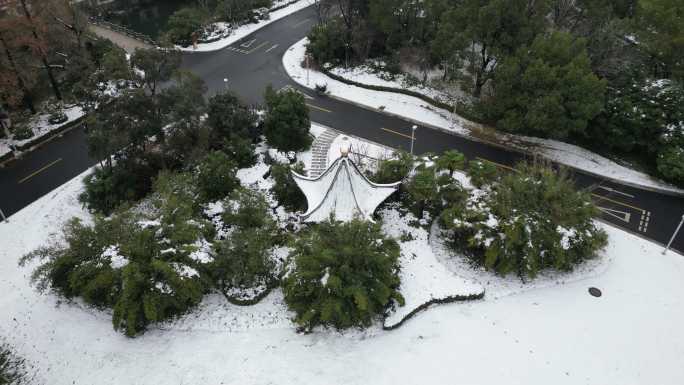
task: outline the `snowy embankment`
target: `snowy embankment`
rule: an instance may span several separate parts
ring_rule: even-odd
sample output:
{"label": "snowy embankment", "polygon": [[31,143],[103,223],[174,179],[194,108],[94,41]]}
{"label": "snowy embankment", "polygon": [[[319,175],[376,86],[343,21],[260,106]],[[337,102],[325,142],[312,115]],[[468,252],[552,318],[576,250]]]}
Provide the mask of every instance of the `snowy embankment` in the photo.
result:
{"label": "snowy embankment", "polygon": [[32,137],[22,140],[16,140],[9,138],[4,138],[0,139],[0,158],[11,151],[10,146],[21,147],[29,143],[33,142],[50,133],[67,125],[80,118],[84,115],[84,112],[80,106],[73,106],[71,107],[65,108],[63,112],[67,115],[68,120],[62,123],[56,124],[52,124],[48,122],[49,116],[47,113],[34,116],[27,124],[33,133]]}
{"label": "snowy embankment", "polygon": [[389,236],[397,240],[401,248],[400,261],[401,268],[400,273],[401,282],[400,291],[405,300],[405,305],[396,307],[384,320],[384,329],[391,329],[396,328],[419,311],[432,304],[451,302],[481,298],[484,294],[484,290],[482,286],[472,280],[463,278],[449,271],[437,259],[433,253],[428,242],[428,232],[420,227],[412,227],[409,222],[419,222],[410,212],[402,216],[396,208],[386,208],[379,213],[382,219],[383,231]]}
{"label": "snowy embankment", "polygon": [[[176,46],[179,50],[187,52],[207,52],[219,50],[224,48],[265,26],[315,3],[315,0],[300,0],[285,7],[269,13],[270,18],[265,20],[261,20],[257,23],[252,23],[241,25],[234,29],[230,35],[224,39],[209,43],[202,44],[198,44],[196,50],[193,46],[185,47]],[[280,1],[274,1],[272,8],[275,8],[293,0],[282,0]]]}
{"label": "snowy embankment", "polygon": [[[479,127],[477,123],[471,122],[448,111],[431,106],[421,99],[397,93],[370,90],[346,84],[331,78],[320,72],[313,70],[307,71],[302,65],[305,55],[305,47],[308,41],[306,38],[294,44],[284,55],[283,64],[290,77],[302,86],[314,89],[316,84],[325,84],[330,95],[372,108],[382,110],[409,119],[438,127],[465,136],[475,138],[469,127]],[[525,151],[531,151],[564,165],[627,183],[648,188],[684,193],[684,190],[640,172],[621,165],[609,159],[577,146],[553,140],[496,133],[494,139],[498,143]],[[405,88],[401,79],[387,80],[370,71],[357,70],[332,69],[333,73],[359,83],[397,88]],[[439,99],[443,92],[425,87],[412,87],[411,90]]]}

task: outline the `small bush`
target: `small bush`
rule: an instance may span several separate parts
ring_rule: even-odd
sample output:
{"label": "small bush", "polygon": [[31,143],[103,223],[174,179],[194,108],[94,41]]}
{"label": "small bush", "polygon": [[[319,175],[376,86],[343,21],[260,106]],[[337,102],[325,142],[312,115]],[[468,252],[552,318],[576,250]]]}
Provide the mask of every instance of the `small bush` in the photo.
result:
{"label": "small bush", "polygon": [[240,184],[239,180],[236,177],[236,168],[235,164],[228,155],[220,151],[214,151],[207,155],[198,167],[197,178],[197,183],[203,202],[214,201],[224,198]]}
{"label": "small bush", "polygon": [[233,192],[224,204],[224,212],[222,216],[224,224],[241,228],[273,228],[273,220],[269,212],[270,208],[263,194],[247,188],[241,188]]}
{"label": "small bush", "polygon": [[464,205],[454,205],[442,213],[441,222],[448,229],[454,230],[454,245],[465,252],[476,263],[503,275],[513,272],[522,279],[535,277],[539,271],[551,268],[562,271],[569,271],[576,265],[594,256],[607,242],[606,234],[595,226],[593,219],[597,212],[588,193],[576,190],[572,181],[564,172],[557,174],[552,169],[537,165],[522,165],[518,167],[519,173],[506,174],[500,181],[489,186],[484,190],[475,190]]}
{"label": "small bush", "polygon": [[662,149],[659,153],[656,160],[658,172],[667,180],[680,185],[684,184],[684,147],[679,143],[675,143],[664,145]]}
{"label": "small bush", "polygon": [[24,140],[32,138],[34,135],[34,133],[31,128],[27,125],[21,125],[17,127],[16,127],[13,132],[13,139],[16,140]]}
{"label": "small bush", "polygon": [[318,325],[332,326],[339,329],[353,327],[363,327],[369,325],[393,304],[393,300],[403,305],[403,298],[397,290],[400,283],[398,272],[399,246],[395,241],[384,237],[379,225],[357,220],[347,223],[336,223],[331,220],[317,225],[298,239],[290,256],[294,264],[284,283],[285,301],[290,309],[296,313],[295,321],[302,327],[309,330]]}
{"label": "small bush", "polygon": [[493,163],[479,160],[469,161],[468,168],[468,175],[473,185],[479,188],[483,186],[491,183],[496,180],[498,173],[497,167]]}
{"label": "small bush", "polygon": [[255,153],[255,144],[248,138],[236,135],[231,135],[228,139],[224,140],[221,147],[222,151],[228,155],[237,165],[238,168],[248,168],[254,166],[257,161],[257,156]]}
{"label": "small bush", "polygon": [[405,152],[399,153],[397,158],[383,160],[379,162],[378,169],[370,178],[373,182],[382,184],[385,183],[394,183],[403,180],[413,168],[414,158],[409,154]]}
{"label": "small bush", "polygon": [[305,196],[296,184],[291,174],[291,170],[301,174],[304,174],[304,166],[301,162],[292,166],[275,162],[271,166],[271,175],[275,182],[271,190],[276,198],[279,204],[287,210],[291,212],[304,211],[307,205],[307,201]]}

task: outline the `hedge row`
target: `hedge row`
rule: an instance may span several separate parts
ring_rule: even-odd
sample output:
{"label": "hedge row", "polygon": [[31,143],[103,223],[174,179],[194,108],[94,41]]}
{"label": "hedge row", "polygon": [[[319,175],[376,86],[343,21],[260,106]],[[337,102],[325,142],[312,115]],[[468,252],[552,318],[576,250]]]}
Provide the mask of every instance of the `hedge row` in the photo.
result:
{"label": "hedge row", "polygon": [[397,88],[374,85],[370,85],[356,82],[335,74],[326,69],[322,69],[322,72],[328,77],[346,84],[377,91],[398,93],[418,98],[438,108],[444,109],[448,111],[452,111],[465,118],[477,123],[484,123],[484,121],[467,109],[463,103],[459,102],[454,106],[435,99],[418,92]]}
{"label": "hedge row", "polygon": [[420,312],[427,309],[429,307],[434,304],[443,304],[457,302],[469,301],[482,299],[485,293],[484,290],[481,292],[476,294],[466,295],[460,295],[445,297],[446,298],[433,299],[427,302],[422,304],[413,310],[404,317],[398,322],[394,324],[389,326],[383,325],[383,330],[393,330],[400,327],[405,322]]}

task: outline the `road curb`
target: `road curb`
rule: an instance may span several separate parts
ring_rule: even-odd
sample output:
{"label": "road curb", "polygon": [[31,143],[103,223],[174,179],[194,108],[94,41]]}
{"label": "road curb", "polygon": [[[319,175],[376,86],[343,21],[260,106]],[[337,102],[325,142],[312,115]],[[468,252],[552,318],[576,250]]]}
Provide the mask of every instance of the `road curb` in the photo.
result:
{"label": "road curb", "polygon": [[[381,109],[368,106],[339,96],[326,94],[325,96],[338,101],[371,111],[380,113],[416,124],[435,130],[471,141],[489,145],[497,148],[516,153],[524,157],[540,157],[549,161],[554,164],[565,168],[577,173],[591,176],[618,184],[627,186],[638,189],[676,197],[684,197],[684,192],[673,191],[656,187],[643,185],[629,181],[625,181],[609,176],[563,164],[550,159],[544,155],[514,147],[511,147],[475,136],[470,136],[409,117],[404,116]],[[311,90],[315,90],[315,88],[298,83],[285,68],[288,77],[299,86]],[[403,93],[388,91],[380,91],[364,87],[358,85],[345,83],[348,85],[371,90],[378,92],[386,92],[404,95]],[[331,80],[336,80],[330,77]]]}

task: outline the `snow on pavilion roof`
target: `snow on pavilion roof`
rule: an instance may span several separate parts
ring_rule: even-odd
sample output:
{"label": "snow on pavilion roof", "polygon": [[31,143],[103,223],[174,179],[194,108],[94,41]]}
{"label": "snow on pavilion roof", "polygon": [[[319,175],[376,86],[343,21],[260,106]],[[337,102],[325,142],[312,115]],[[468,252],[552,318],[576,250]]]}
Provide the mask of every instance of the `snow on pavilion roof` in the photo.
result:
{"label": "snow on pavilion roof", "polygon": [[372,215],[378,205],[396,190],[401,182],[389,184],[377,184],[370,181],[364,176],[351,159],[345,154],[333,162],[326,171],[316,178],[311,178],[292,172],[295,181],[307,198],[308,208],[306,212],[300,216],[303,221],[310,222],[321,222],[333,215],[336,220],[349,221],[356,217],[367,220],[372,221]]}

